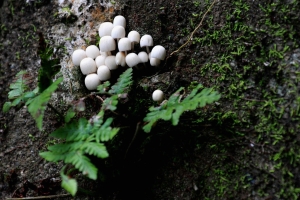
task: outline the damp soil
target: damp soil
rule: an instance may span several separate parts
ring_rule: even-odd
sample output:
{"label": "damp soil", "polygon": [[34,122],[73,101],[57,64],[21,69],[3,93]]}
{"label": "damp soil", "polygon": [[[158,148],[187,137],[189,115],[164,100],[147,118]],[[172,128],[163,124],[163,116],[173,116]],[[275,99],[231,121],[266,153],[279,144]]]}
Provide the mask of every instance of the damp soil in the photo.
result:
{"label": "damp soil", "polygon": [[[180,87],[190,87],[192,83],[200,83],[207,87],[215,87],[221,72],[209,71],[204,75],[200,71],[207,63],[216,61],[222,50],[221,39],[208,46],[192,41],[177,53],[169,55],[184,44],[201,19],[211,2],[207,1],[157,0],[133,1],[119,0],[119,7],[107,8],[98,2],[88,1],[89,11],[94,14],[95,24],[107,20],[111,21],[115,15],[122,14],[127,20],[127,30],[138,30],[141,35],[150,34],[154,39],[154,43],[164,46],[167,50],[167,58],[158,68],[142,71],[134,68],[134,86],[129,95],[132,100],[120,106],[119,112],[130,111],[129,119],[117,121],[117,125],[124,128],[117,136],[114,142],[107,145],[111,156],[104,161],[91,158],[99,168],[99,179],[91,182],[78,174],[78,181],[81,189],[76,199],[205,199],[275,199],[279,199],[280,184],[275,182],[288,175],[275,173],[267,184],[262,180],[268,173],[257,168],[269,158],[260,155],[269,154],[269,150],[263,151],[261,147],[252,154],[244,154],[251,151],[250,142],[255,140],[257,133],[253,129],[258,120],[254,116],[255,110],[248,111],[253,114],[249,118],[253,124],[246,127],[236,127],[233,118],[219,117],[224,119],[221,125],[216,119],[206,122],[198,119],[199,115],[193,112],[187,112],[181,118],[180,125],[174,127],[168,122],[159,122],[151,134],[144,134],[140,126],[149,106],[153,104],[148,97],[156,87],[162,88],[168,97]],[[47,162],[39,156],[39,152],[55,142],[49,134],[61,125],[57,116],[51,109],[47,109],[44,119],[43,132],[37,129],[34,121],[25,106],[17,109],[12,109],[7,113],[0,112],[0,199],[23,197],[31,197],[67,194],[60,186],[59,172],[63,164]],[[57,17],[57,13],[61,6],[49,0],[31,1],[21,1],[10,0],[1,2],[0,75],[0,108],[8,99],[9,85],[13,82],[15,75],[21,70],[29,71],[31,89],[36,88],[38,72],[41,62],[38,52],[45,41],[55,45],[54,38],[48,38],[51,28],[61,23],[67,28],[76,22],[77,17]],[[205,29],[210,29],[212,24],[217,29],[223,27],[228,19],[232,22],[232,29],[239,20],[229,1],[217,1],[199,29],[195,33],[194,38],[205,37]],[[259,10],[259,2],[250,0],[244,2],[250,6],[247,17],[247,26],[257,29],[264,28],[262,24],[257,24],[260,18],[264,18],[266,13]],[[222,99],[220,105],[206,106],[204,115],[208,120],[216,110],[231,111],[234,99]],[[228,177],[238,181],[243,178],[246,188],[242,184],[228,189],[228,193],[221,193],[227,188],[219,189],[220,183],[226,182]],[[229,63],[233,70],[240,72],[245,69],[237,67],[249,62],[244,60],[242,55],[238,55]],[[292,45],[285,57],[285,61],[290,61],[294,55],[298,56],[297,45]],[[274,74],[262,71],[255,74],[254,82],[258,84],[258,76],[270,80]],[[263,99],[254,88],[252,91],[247,90],[245,99]],[[246,166],[250,162],[256,162],[255,166],[241,168],[236,171],[227,167],[229,162],[241,166]],[[226,79],[218,88],[221,93],[227,93],[230,79]],[[252,37],[261,37],[259,41],[266,42],[266,48],[270,48],[267,33]],[[291,172],[295,178],[294,187],[299,187],[299,172],[295,170]],[[282,24],[281,18],[273,12],[272,24]],[[216,174],[219,169],[227,172],[226,178],[220,172],[219,176],[210,176],[210,170]],[[248,137],[238,135],[233,127],[246,132]],[[54,58],[65,59],[63,52],[58,52]],[[296,27],[298,34],[293,37],[300,39],[299,23]],[[284,71],[282,77],[289,78],[290,72]],[[63,5],[71,8],[75,0]],[[264,6],[273,3],[267,0],[260,4]],[[87,94],[86,88],[82,87],[80,94]],[[251,79],[251,75],[247,74],[242,78]],[[255,59],[259,54],[246,57]],[[230,9],[231,16],[224,15]],[[276,41],[278,45],[288,41]],[[60,109],[65,110],[64,105],[58,105]],[[82,76],[78,83],[84,84]],[[235,72],[226,71],[229,76]],[[295,100],[295,96],[286,96]],[[137,99],[146,99],[143,103]],[[231,35],[235,38],[242,35]],[[238,17],[245,18],[242,13]],[[218,158],[223,161],[220,165]],[[290,141],[290,145],[297,144]],[[60,196],[66,199],[73,198]],[[50,33],[55,36],[55,31]],[[215,144],[221,145],[215,148]],[[110,15],[102,14],[106,12]]]}

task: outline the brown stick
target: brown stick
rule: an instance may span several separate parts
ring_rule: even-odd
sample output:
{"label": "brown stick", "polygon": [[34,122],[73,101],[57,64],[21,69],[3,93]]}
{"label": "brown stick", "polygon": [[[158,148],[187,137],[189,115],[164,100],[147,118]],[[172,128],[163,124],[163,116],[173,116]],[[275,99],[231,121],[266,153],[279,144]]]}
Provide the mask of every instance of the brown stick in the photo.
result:
{"label": "brown stick", "polygon": [[205,17],[211,9],[216,2],[218,0],[214,0],[211,5],[210,5],[208,9],[204,14],[199,24],[198,25],[191,34],[186,42],[176,50],[171,53],[170,56],[171,56],[175,53],[176,53],[181,49],[187,45],[190,41],[194,34],[197,30],[202,24],[204,20]]}

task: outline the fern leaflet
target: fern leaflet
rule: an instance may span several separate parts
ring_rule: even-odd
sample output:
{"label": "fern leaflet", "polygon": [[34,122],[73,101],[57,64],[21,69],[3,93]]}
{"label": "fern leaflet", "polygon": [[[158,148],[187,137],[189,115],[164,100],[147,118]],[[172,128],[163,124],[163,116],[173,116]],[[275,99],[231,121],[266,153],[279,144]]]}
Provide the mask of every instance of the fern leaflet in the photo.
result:
{"label": "fern leaflet", "polygon": [[149,112],[143,120],[148,123],[142,128],[146,133],[150,132],[152,127],[154,123],[160,119],[166,120],[171,120],[172,125],[177,125],[180,117],[183,112],[188,111],[194,110],[199,107],[203,107],[207,104],[209,104],[220,99],[220,94],[212,89],[210,88],[206,88],[199,92],[199,90],[203,86],[199,84],[186,98],[181,101],[180,92],[185,88],[181,88],[174,93],[169,99],[168,101],[159,107],[155,107],[153,106],[149,108]]}
{"label": "fern leaflet", "polygon": [[58,85],[62,82],[63,78],[59,78],[53,83],[45,90],[39,95],[36,97],[27,101],[26,104],[26,105],[30,105],[28,107],[29,114],[30,113],[35,120],[38,128],[40,131],[42,128],[42,123],[45,110],[46,110],[47,104],[50,99],[53,92],[57,89]]}
{"label": "fern leaflet", "polygon": [[132,68],[128,68],[125,72],[123,72],[118,79],[117,83],[113,85],[109,91],[110,94],[121,94],[127,92],[126,90],[127,90],[132,83]]}
{"label": "fern leaflet", "polygon": [[11,107],[18,106],[30,99],[36,96],[37,92],[38,92],[38,88],[32,91],[27,91],[29,88],[27,84],[28,80],[28,73],[25,71],[23,70],[16,74],[16,76],[17,80],[11,84],[10,83],[10,87],[11,91],[8,94],[8,99],[9,99],[13,102],[5,102],[5,104],[3,106],[3,112],[7,112]]}

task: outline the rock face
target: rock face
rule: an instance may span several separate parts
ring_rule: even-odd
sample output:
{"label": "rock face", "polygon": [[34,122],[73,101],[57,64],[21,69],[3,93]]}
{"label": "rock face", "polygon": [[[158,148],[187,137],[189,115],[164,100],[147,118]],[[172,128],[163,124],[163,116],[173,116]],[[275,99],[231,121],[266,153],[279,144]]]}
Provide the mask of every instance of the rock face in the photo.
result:
{"label": "rock face", "polygon": [[[160,44],[167,49],[166,59],[159,69],[141,65],[134,71],[135,85],[128,95],[129,100],[117,113],[123,120],[117,120],[116,126],[121,128],[120,134],[111,146],[111,157],[103,162],[95,160],[99,167],[100,180],[96,183],[87,181],[79,175],[79,181],[84,189],[89,189],[103,199],[291,199],[299,199],[300,175],[298,167],[300,163],[299,115],[300,109],[299,93],[300,37],[299,33],[300,5],[298,1],[287,0],[275,2],[246,0],[219,1],[169,0],[94,1],[86,0],[39,0],[0,1],[1,16],[0,35],[0,108],[7,100],[9,85],[20,70],[29,71],[28,83],[31,90],[37,86],[37,78],[41,63],[39,52],[50,47],[54,48],[53,58],[60,58],[61,71],[53,78],[63,77],[64,81],[51,99],[51,105],[63,112],[67,110],[71,102],[89,94],[84,85],[84,78],[78,66],[74,66],[71,60],[72,52],[98,42],[97,34],[99,25],[106,20],[112,22],[115,15],[122,14],[126,19],[126,32],[136,29],[142,36],[146,34],[152,35],[155,45]],[[6,113],[0,112],[0,200],[9,197],[26,197],[65,193],[60,187],[59,172],[63,163],[48,163],[37,154],[49,146],[60,142],[47,135],[62,125],[52,110],[46,109],[44,131],[38,130],[26,107],[19,107]],[[181,117],[182,123],[173,128],[168,122],[159,122],[150,136],[139,131],[145,113],[152,104],[148,100],[155,88],[160,88],[164,93],[166,99],[180,87],[186,87],[183,98],[199,83],[206,87],[215,87],[222,95],[220,102],[197,111],[187,113]],[[171,56],[174,51],[184,44],[200,22],[212,2],[216,2],[186,46]],[[87,105],[93,108],[100,108],[90,98]],[[125,160],[124,156],[125,149],[129,150]],[[79,199],[88,198],[79,195]]]}

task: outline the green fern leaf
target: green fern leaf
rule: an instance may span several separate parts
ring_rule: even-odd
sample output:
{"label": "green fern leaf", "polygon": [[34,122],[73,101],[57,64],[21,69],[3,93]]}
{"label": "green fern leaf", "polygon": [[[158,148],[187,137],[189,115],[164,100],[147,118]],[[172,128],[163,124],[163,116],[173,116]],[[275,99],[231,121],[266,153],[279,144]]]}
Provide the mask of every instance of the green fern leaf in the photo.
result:
{"label": "green fern leaf", "polygon": [[142,128],[146,132],[150,132],[152,127],[158,119],[167,120],[171,120],[173,126],[179,124],[179,119],[183,112],[188,111],[194,110],[199,107],[203,107],[207,104],[209,104],[220,99],[220,95],[218,92],[214,91],[210,88],[206,88],[199,92],[199,89],[202,88],[202,85],[198,85],[186,98],[181,101],[180,93],[184,88],[181,88],[174,93],[169,99],[166,103],[159,107],[150,107],[149,112],[143,120],[148,123]]}
{"label": "green fern leaf", "polygon": [[110,94],[122,94],[127,92],[126,90],[129,88],[132,83],[132,68],[128,68],[123,74],[121,74],[117,81],[118,82],[114,84],[109,91]]}
{"label": "green fern leaf", "polygon": [[64,153],[64,154],[56,152],[46,151],[48,152],[41,152],[38,154],[46,160],[52,162],[57,162],[61,160],[65,160],[67,158],[72,154],[70,153]]}
{"label": "green fern leaf", "polygon": [[63,172],[65,168],[64,166],[60,173],[61,177],[62,177],[62,181],[61,186],[73,196],[77,193],[78,185],[76,180],[68,177],[68,176],[63,173]]}
{"label": "green fern leaf", "polygon": [[104,83],[99,85],[97,88],[97,90],[101,93],[105,93],[107,88],[110,86],[110,82],[107,81],[105,82]]}
{"label": "green fern leaf", "polygon": [[56,153],[61,153],[61,154],[70,152],[71,151],[75,151],[81,148],[84,143],[83,141],[76,141],[78,142],[74,142],[70,143],[72,142],[66,143],[56,144],[48,147],[48,150],[53,152]]}
{"label": "green fern leaf", "polygon": [[92,164],[89,158],[83,155],[83,152],[73,152],[72,154],[71,152],[65,160],[65,163],[70,163],[72,164],[85,175],[86,175],[91,179],[96,180],[97,178],[97,171],[98,171],[96,167]]}
{"label": "green fern leaf", "polygon": [[11,90],[8,94],[8,98],[10,99],[14,99],[18,97],[21,97],[26,90],[28,90],[28,87],[26,83],[26,76],[27,72],[23,70],[16,74],[17,79],[18,78],[14,83],[10,84],[10,88]]}
{"label": "green fern leaf", "polygon": [[117,109],[117,107],[116,107],[118,103],[118,96],[116,95],[114,95],[110,97],[105,99],[102,105],[102,109],[105,110],[109,110],[113,111]]}
{"label": "green fern leaf", "polygon": [[108,118],[103,125],[102,124],[100,128],[97,127],[94,131],[96,139],[96,143],[97,142],[99,143],[100,141],[104,142],[109,140],[113,138],[117,133],[120,130],[117,128],[111,128],[110,126],[113,120],[112,118]]}
{"label": "green fern leaf", "polygon": [[100,158],[107,158],[109,155],[106,148],[104,144],[100,143],[92,142],[87,143],[83,144],[81,148],[84,149],[84,152],[90,155],[92,155],[96,156]]}
{"label": "green fern leaf", "polygon": [[50,99],[53,92],[57,89],[58,85],[62,82],[63,78],[59,78],[50,86],[39,95],[33,99],[31,99],[33,100],[26,103],[29,104],[28,109],[29,112],[35,120],[38,128],[40,130],[42,130],[42,123],[45,110],[46,110],[47,104]]}
{"label": "green fern leaf", "polygon": [[77,121],[79,122],[75,122],[71,123],[59,128],[52,133],[51,132],[50,136],[65,140],[68,142],[82,141],[89,137],[89,129],[87,129],[88,125],[88,120],[84,119],[85,118],[81,118]]}

